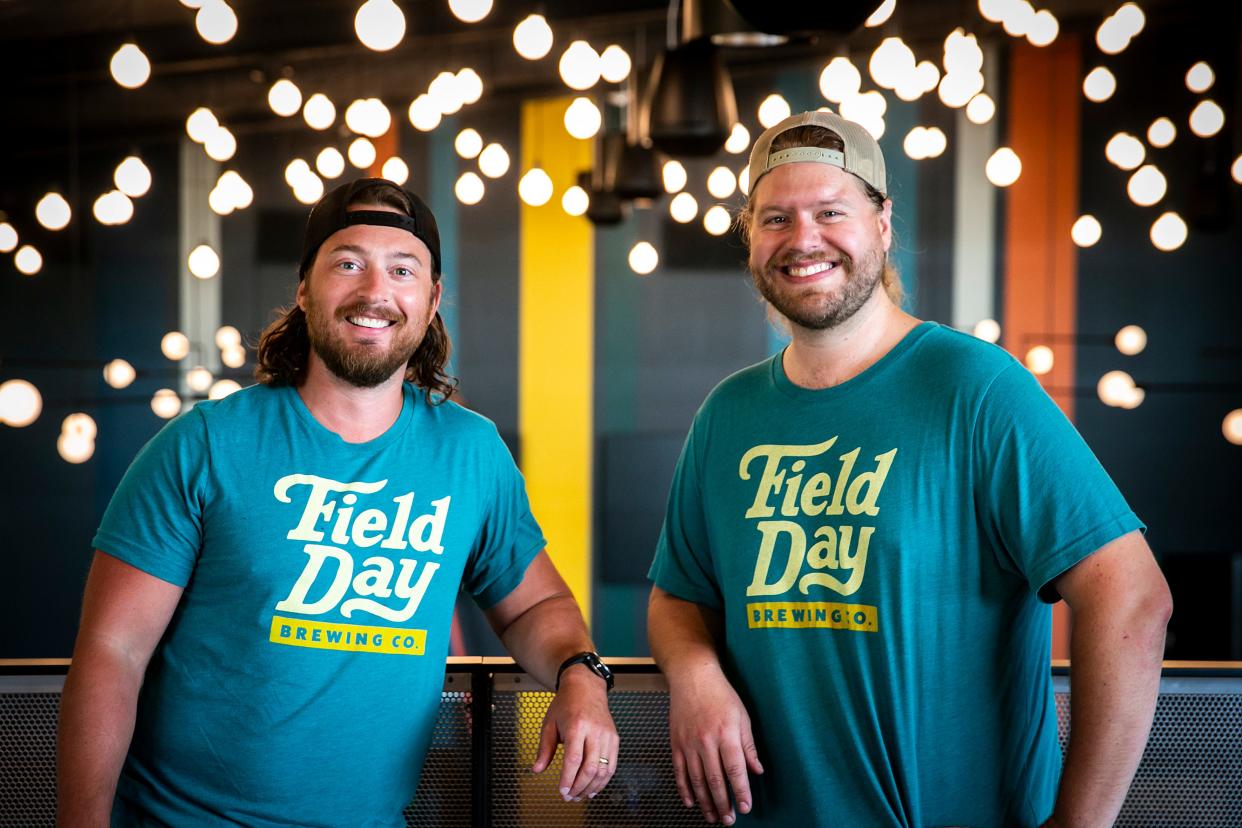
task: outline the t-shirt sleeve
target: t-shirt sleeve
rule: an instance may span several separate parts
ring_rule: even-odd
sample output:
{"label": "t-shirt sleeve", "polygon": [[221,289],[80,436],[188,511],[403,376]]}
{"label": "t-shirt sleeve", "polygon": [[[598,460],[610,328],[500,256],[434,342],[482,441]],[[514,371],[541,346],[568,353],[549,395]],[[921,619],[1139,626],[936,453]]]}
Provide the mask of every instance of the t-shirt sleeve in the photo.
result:
{"label": "t-shirt sleeve", "polygon": [[123,477],[106,510],[93,542],[95,548],[162,580],[184,588],[189,581],[202,547],[205,473],[208,462],[206,426],[201,413],[191,410],[169,423],[143,447]]}
{"label": "t-shirt sleeve", "polygon": [[531,511],[523,477],[514,462],[512,456],[498,434],[493,431],[490,437],[490,463],[494,471],[490,506],[483,518],[483,524],[463,578],[463,585],[483,610],[492,607],[520,584],[529,565],[536,555],[546,547],[546,540]]}
{"label": "t-shirt sleeve", "polygon": [[702,496],[700,466],[697,448],[702,436],[697,434],[701,419],[697,418],[684,445],[675,470],[664,521],[648,576],[657,586],[676,597],[719,610],[724,604],[714,570]]}
{"label": "t-shirt sleeve", "polygon": [[974,471],[979,508],[1002,566],[1021,574],[1042,600],[1050,603],[1060,600],[1052,581],[1111,540],[1138,529],[1146,529],[1078,432],[1026,368],[1015,362],[998,373],[983,397],[974,430]]}

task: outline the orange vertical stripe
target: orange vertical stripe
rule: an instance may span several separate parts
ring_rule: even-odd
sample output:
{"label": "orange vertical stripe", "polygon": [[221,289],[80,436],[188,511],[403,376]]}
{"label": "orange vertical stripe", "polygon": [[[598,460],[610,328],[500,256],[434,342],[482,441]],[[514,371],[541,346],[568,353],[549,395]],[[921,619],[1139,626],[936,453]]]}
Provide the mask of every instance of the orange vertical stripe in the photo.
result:
{"label": "orange vertical stripe", "polygon": [[[1039,48],[1016,42],[1011,48],[1010,83],[1008,99],[1008,141],[1023,163],[1021,177],[1006,191],[1004,298],[1003,325],[1005,347],[1021,360],[1032,346],[1045,344],[1052,348],[1055,357],[1053,369],[1040,379],[1044,385],[1067,390],[1075,385],[1075,347],[1071,337],[1076,331],[1076,256],[1069,232],[1078,214],[1079,135],[1079,104],[1081,76],[1080,44],[1076,37],[1062,34],[1052,46]],[[1061,602],[1054,607],[1052,658],[1069,658],[1068,608]],[[1074,414],[1074,395],[1062,390],[1052,397],[1072,421]],[[1057,333],[1056,342],[1044,336]]]}

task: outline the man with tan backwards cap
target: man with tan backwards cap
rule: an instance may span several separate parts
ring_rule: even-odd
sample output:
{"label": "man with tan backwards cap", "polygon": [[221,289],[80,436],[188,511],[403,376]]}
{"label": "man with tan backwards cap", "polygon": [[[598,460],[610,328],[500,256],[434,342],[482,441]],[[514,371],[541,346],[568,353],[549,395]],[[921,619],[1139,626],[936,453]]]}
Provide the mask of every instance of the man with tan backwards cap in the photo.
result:
{"label": "man with tan backwards cap", "polygon": [[[831,113],[811,112],[789,118],[760,135],[749,158],[751,189],[741,220],[755,286],[793,333],[783,353],[723,380],[697,413],[675,474],[666,519],[651,571],[650,643],[670,685],[670,736],[678,787],[687,807],[696,801],[709,822],[775,826],[1108,826],[1117,814],[1144,746],[1155,703],[1170,596],[1135,516],[1078,434],[1022,365],[1001,349],[902,311],[900,283],[887,257],[893,236],[883,155],[866,130]],[[1050,675],[1050,604],[1063,596],[1073,610],[1072,738],[1063,773]]]}
{"label": "man with tan backwards cap", "polygon": [[143,449],[119,487],[98,531],[74,659],[63,696],[60,740],[59,823],[76,828],[95,825],[405,826],[402,810],[414,793],[440,705],[452,610],[460,585],[472,594],[509,650],[539,681],[559,689],[548,711],[532,771],[543,771],[564,742],[563,798],[593,798],[616,768],[618,742],[606,695],[612,676],[595,655],[577,605],[543,549],[545,541],[529,510],[523,480],[492,423],[448,400],[456,383],[444,373],[450,343],[439,316],[441,261],[436,219],[416,195],[381,179],[363,179],[336,187],[313,208],[308,222],[295,304],[261,335],[256,385],[218,401],[201,403],[168,425]]}

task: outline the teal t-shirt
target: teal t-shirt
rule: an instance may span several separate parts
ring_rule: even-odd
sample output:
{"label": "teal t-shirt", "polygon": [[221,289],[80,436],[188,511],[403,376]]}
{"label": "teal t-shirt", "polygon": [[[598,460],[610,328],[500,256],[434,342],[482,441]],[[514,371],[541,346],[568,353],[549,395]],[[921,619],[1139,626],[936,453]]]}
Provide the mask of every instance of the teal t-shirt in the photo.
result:
{"label": "teal t-shirt", "polygon": [[403,826],[402,808],[411,800],[438,713],[454,602],[462,585],[486,608],[510,593],[545,542],[529,510],[523,479],[491,422],[450,402],[433,407],[408,383],[400,417],[383,435],[363,444],[349,444],[316,421],[293,388],[251,387],[217,402],[203,402],[165,427],[139,454],[114,495],[94,542],[96,548],[185,590],[148,670],[139,700],[135,734],[121,774],[113,812],[114,825]]}
{"label": "teal t-shirt", "polygon": [[728,378],[710,394],[695,419],[677,468],[650,578],[668,593],[721,611],[726,626],[725,668],[751,714],[764,775],[752,778],[756,804],[743,824],[778,826],[1036,826],[1051,813],[1061,767],[1050,675],[1050,634],[1054,579],[1105,543],[1142,526],[1077,432],[1025,368],[999,348],[933,323],[922,323],[865,373],[830,389],[810,390],[793,385],[784,373],[780,355]]}

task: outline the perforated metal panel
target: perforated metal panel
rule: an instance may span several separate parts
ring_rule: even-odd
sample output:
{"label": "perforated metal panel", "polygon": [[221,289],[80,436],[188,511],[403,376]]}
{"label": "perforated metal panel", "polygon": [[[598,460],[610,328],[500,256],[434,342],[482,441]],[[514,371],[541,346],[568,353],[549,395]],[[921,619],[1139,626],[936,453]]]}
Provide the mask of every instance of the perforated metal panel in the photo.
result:
{"label": "perforated metal panel", "polygon": [[470,674],[446,676],[445,689],[442,694],[439,716],[422,772],[416,796],[403,812],[408,826],[434,826],[438,828],[469,828],[472,824],[472,729],[471,704],[473,699]]}
{"label": "perforated metal panel", "polygon": [[0,828],[39,828],[55,825],[56,774],[55,740],[60,698],[59,692],[19,692],[0,692]]}
{"label": "perforated metal panel", "polygon": [[[1194,681],[1163,679],[1148,743],[1116,824],[1117,828],[1184,826],[1242,826],[1242,695],[1237,682],[1209,679]],[[1064,754],[1069,734],[1069,693],[1057,692],[1058,731]]]}
{"label": "perforated metal panel", "polygon": [[529,771],[538,743],[543,716],[554,695],[542,689],[530,689],[529,679],[522,676],[496,676],[493,700],[491,790],[491,825],[503,828],[510,826],[538,826],[542,828],[565,826],[703,826],[699,813],[683,806],[676,792],[667,735],[668,696],[659,676],[620,675],[609,702],[621,741],[617,772],[611,782],[594,800],[565,803],[557,790],[562,767],[560,748],[551,768],[536,776]]}

